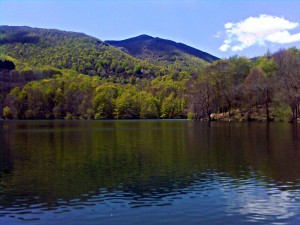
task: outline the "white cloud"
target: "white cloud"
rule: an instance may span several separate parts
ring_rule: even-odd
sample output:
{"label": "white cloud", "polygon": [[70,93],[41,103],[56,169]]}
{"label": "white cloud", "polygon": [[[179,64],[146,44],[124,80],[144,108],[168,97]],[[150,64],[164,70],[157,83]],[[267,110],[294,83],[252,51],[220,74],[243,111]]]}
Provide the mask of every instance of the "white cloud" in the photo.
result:
{"label": "white cloud", "polygon": [[230,47],[231,46],[227,44],[223,44],[222,47],[221,45],[219,49],[222,51],[227,51]]}
{"label": "white cloud", "polygon": [[281,31],[283,32],[278,32],[273,34],[266,37],[266,40],[270,41],[270,42],[283,44],[296,42],[300,40],[300,33],[295,34],[293,35],[291,34],[287,31]]}
{"label": "white cloud", "polygon": [[261,15],[258,17],[250,17],[244,20],[237,23],[226,23],[224,26],[226,30],[226,39],[222,45],[220,46],[219,50],[224,51],[240,51],[246,48],[254,45],[258,45],[263,46],[268,42],[280,44],[284,44],[296,42],[300,42],[300,32],[292,35],[289,31],[299,27],[299,23],[289,21],[281,17],[277,17],[268,15]]}
{"label": "white cloud", "polygon": [[226,29],[229,29],[233,27],[233,23],[227,23],[224,25]]}

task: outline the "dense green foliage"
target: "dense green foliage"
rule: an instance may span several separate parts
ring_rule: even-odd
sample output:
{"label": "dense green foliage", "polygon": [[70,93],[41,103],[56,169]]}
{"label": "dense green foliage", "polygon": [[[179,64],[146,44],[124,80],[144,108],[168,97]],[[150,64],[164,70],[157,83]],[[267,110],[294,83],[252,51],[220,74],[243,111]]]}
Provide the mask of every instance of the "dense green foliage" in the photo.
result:
{"label": "dense green foliage", "polygon": [[195,67],[190,60],[182,61],[187,65],[183,66],[178,64],[180,71],[171,69],[170,64],[166,63],[160,66],[135,58],[97,39],[78,33],[23,27],[12,27],[2,26],[0,31],[1,55],[0,59],[4,67],[0,69],[0,113],[2,118],[15,119],[34,119],[38,118],[67,119],[110,119],[165,118],[188,118],[206,120],[284,120],[296,121],[299,117],[300,93],[300,51],[295,48],[280,51],[251,60],[243,57],[234,57],[227,59],[219,60],[207,65],[204,69],[199,66]]}
{"label": "dense green foliage", "polygon": [[18,69],[23,69],[24,67],[39,68],[47,65],[55,67],[59,69],[72,69],[80,73],[93,76],[96,75],[107,78],[112,77],[116,79],[127,78],[131,76],[140,77],[151,77],[155,76],[161,72],[162,68],[152,65],[144,61],[136,59],[109,45],[97,39],[81,33],[69,32],[50,29],[42,29],[26,27],[18,27],[0,26],[0,52],[11,57],[15,60]]}
{"label": "dense green foliage", "polygon": [[46,118],[67,119],[113,119],[156,118],[179,118],[184,117],[185,102],[184,98],[185,86],[185,80],[179,82],[175,82],[169,77],[160,77],[148,82],[139,79],[135,85],[128,84],[124,85],[101,80],[97,77],[92,77],[84,75],[77,75],[70,71],[64,71],[62,75],[57,75],[52,78],[29,82],[24,88],[15,87],[6,98],[4,103],[3,116],[7,118],[22,119]]}

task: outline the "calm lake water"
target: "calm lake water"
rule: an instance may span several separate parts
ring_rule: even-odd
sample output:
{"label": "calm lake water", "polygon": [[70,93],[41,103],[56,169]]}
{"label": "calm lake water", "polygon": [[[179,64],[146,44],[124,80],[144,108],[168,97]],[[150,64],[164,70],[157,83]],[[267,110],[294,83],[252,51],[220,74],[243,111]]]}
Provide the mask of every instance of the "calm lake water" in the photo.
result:
{"label": "calm lake water", "polygon": [[150,224],[300,224],[300,126],[284,123],[207,123],[181,120],[177,121],[147,121],[0,121],[0,224]]}

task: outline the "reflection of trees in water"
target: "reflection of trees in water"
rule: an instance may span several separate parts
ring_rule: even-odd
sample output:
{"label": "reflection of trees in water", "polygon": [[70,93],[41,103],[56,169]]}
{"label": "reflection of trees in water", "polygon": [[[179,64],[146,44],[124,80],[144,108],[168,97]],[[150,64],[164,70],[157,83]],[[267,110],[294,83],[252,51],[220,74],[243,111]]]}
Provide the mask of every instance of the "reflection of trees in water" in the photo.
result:
{"label": "reflection of trees in water", "polygon": [[299,140],[295,139],[294,136],[296,131],[293,128],[292,124],[277,123],[263,124],[265,123],[256,125],[256,127],[260,126],[262,129],[252,129],[248,132],[250,143],[249,150],[245,151],[247,153],[246,157],[252,167],[268,179],[272,179],[276,181],[283,182],[298,182],[300,172],[300,168],[299,161],[300,156],[294,153],[300,150],[300,144]]}
{"label": "reflection of trees in water", "polygon": [[[10,173],[12,170],[12,163],[13,165],[11,154],[10,156],[11,149],[10,151],[11,147],[7,142],[7,138],[4,138],[4,134],[0,131],[0,179],[6,174],[10,174]],[[0,125],[1,127],[1,123]]]}
{"label": "reflection of trees in water", "polygon": [[292,132],[291,130],[293,143],[292,145],[292,149],[294,152],[294,154],[297,154],[297,152],[299,149],[299,141],[300,143],[298,135],[298,129],[300,129],[300,126],[299,128],[298,123],[293,123],[292,126]]}
{"label": "reflection of trees in water", "polygon": [[[137,201],[154,198],[159,202],[174,192],[182,195],[181,190],[190,188],[195,185],[204,186],[216,182],[223,183],[228,177],[233,184],[240,185],[252,178],[265,180],[266,182],[289,181],[298,182],[300,167],[297,163],[299,156],[294,154],[298,147],[292,148],[299,141],[291,138],[294,133],[289,124],[270,124],[267,128],[265,123],[211,123],[209,127],[206,123],[159,121],[130,122],[122,121],[118,122],[46,121],[44,122],[19,122],[8,124],[14,128],[1,133],[1,139],[6,145],[1,151],[9,155],[4,160],[9,163],[12,176],[2,178],[0,193],[2,191],[1,205],[8,207],[15,204],[21,199],[25,199],[22,204],[28,204],[47,203],[47,206],[56,206],[60,204],[72,204],[72,200],[78,198],[81,203],[96,196],[99,201],[104,201],[112,192],[119,191],[133,201]],[[63,203],[59,203],[58,199],[64,199]],[[101,188],[106,189],[104,194]]]}

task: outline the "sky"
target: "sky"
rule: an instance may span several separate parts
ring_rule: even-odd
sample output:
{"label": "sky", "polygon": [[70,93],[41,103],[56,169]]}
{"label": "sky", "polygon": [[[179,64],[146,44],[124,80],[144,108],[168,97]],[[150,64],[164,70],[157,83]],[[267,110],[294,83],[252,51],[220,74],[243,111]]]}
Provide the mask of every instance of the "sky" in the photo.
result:
{"label": "sky", "polygon": [[224,59],[234,55],[253,57],[265,54],[268,50],[274,52],[282,48],[296,47],[300,49],[300,0],[179,0],[0,0],[0,25],[29,26],[43,28],[52,28],[70,31],[82,32],[103,40],[120,40],[125,39],[143,34],[168,39],[186,44]]}

